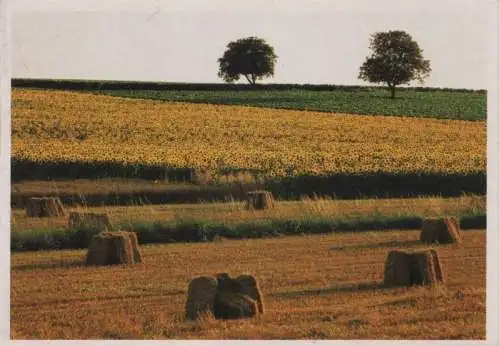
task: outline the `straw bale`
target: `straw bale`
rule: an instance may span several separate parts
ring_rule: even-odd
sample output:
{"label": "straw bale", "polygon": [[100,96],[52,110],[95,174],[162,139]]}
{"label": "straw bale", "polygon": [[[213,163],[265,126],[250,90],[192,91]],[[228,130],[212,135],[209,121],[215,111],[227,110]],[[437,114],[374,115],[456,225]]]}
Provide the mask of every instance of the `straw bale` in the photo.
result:
{"label": "straw bale", "polygon": [[186,304],[186,319],[195,319],[199,317],[201,313],[211,313],[215,318],[224,319],[242,318],[255,316],[263,313],[263,306],[262,297],[256,279],[249,275],[242,275],[233,280],[227,273],[220,273],[210,277],[202,277],[194,279],[190,284],[188,290],[188,298]]}
{"label": "straw bale", "polygon": [[42,217],[63,216],[65,215],[65,211],[59,197],[30,197],[27,201],[26,209],[26,213],[28,217]]}
{"label": "straw bale", "polygon": [[444,275],[442,269],[441,262],[439,258],[439,256],[436,250],[432,249],[428,250],[431,256],[432,265],[433,265],[436,276],[438,282],[443,282],[444,280]]}
{"label": "straw bale", "polygon": [[106,265],[109,251],[108,249],[110,244],[105,234],[97,234],[92,237],[87,253],[86,264],[91,265]]}
{"label": "straw bale", "polygon": [[410,284],[411,280],[410,259],[407,253],[402,251],[392,251],[388,254],[385,265],[384,280],[384,285],[389,286],[406,286]]}
{"label": "straw bale", "polygon": [[[93,236],[87,253],[86,263],[89,265],[107,265],[140,263],[142,259],[136,242],[134,243],[133,239],[137,239],[134,232],[102,232]],[[138,257],[136,253],[139,253]]]}
{"label": "straw bale", "polygon": [[456,218],[448,217],[443,218],[427,218],[423,220],[423,224],[422,229],[420,236],[420,241],[427,244],[454,244],[461,243],[462,238],[460,230],[459,223]]}
{"label": "straw bale", "polygon": [[234,293],[226,291],[217,291],[214,304],[213,315],[219,319],[234,319],[239,318],[252,317],[259,314],[259,309],[258,304],[256,301],[245,295],[240,293]]}
{"label": "straw bale", "polygon": [[252,191],[247,193],[247,209],[255,209],[260,210],[275,207],[275,201],[273,196],[271,192],[266,191],[262,190]]}
{"label": "straw bale", "polygon": [[212,277],[204,276],[193,279],[190,283],[188,289],[188,295],[186,303],[186,318],[192,320],[198,319],[202,313],[213,313],[218,282],[216,278]]}
{"label": "straw bale", "polygon": [[142,261],[142,257],[139,246],[137,235],[135,232],[121,232],[123,233],[127,233],[130,239],[132,247],[133,253],[133,259],[134,263],[141,263]]}
{"label": "straw bale", "polygon": [[420,252],[412,254],[412,285],[429,285],[436,284],[443,281],[443,276],[440,264],[439,258],[435,250],[427,250],[429,251]]}
{"label": "straw bale", "polygon": [[254,300],[258,303],[258,309],[260,314],[264,314],[264,308],[262,294],[259,286],[256,279],[250,275],[239,275],[235,280],[241,283],[243,287],[243,293]]}
{"label": "straw bale", "polygon": [[108,263],[106,263],[110,265],[125,264],[133,264],[133,251],[131,241],[128,235],[122,234],[121,235],[112,237],[110,240],[111,244],[108,248]]}
{"label": "straw bale", "polygon": [[450,217],[445,217],[444,220],[446,224],[447,228],[447,233],[446,231],[443,235],[443,242],[446,243],[461,243],[462,239],[459,220],[456,219],[458,218]]}
{"label": "straw bale", "polygon": [[233,279],[226,273],[221,273],[214,275],[217,279],[218,283],[218,291],[225,291],[231,293],[243,293],[244,291],[243,285],[240,282]]}
{"label": "straw bale", "polygon": [[432,249],[423,251],[410,253],[402,251],[391,251],[388,255],[385,266],[384,279],[384,285],[389,287],[394,286],[430,285],[444,281],[444,278],[440,263],[439,257],[436,251]]}

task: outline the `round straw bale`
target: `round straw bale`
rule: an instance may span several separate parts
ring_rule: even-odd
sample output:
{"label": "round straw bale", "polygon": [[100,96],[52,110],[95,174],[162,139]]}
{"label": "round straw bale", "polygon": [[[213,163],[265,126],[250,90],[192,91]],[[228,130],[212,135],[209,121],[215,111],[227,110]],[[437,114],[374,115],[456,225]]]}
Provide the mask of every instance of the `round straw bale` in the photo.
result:
{"label": "round straw bale", "polygon": [[218,283],[217,279],[213,277],[204,276],[193,279],[190,283],[188,289],[188,295],[185,306],[187,319],[194,320],[198,319],[202,313],[213,313]]}
{"label": "round straw bale", "polygon": [[460,243],[462,238],[461,237],[459,225],[458,221],[454,218],[447,217],[445,218],[427,218],[423,220],[422,230],[420,236],[420,241],[427,244],[445,244]]}
{"label": "round straw bale", "polygon": [[26,209],[26,213],[28,217],[42,217],[61,216],[65,216],[65,211],[59,197],[31,197],[27,199]]}
{"label": "round straw bale", "polygon": [[385,263],[384,280],[384,285],[389,286],[409,286],[411,283],[410,260],[408,253],[401,251],[391,251],[388,255]]}
{"label": "round straw bale", "polygon": [[89,265],[103,265],[126,264],[134,264],[134,252],[130,235],[126,232],[102,232],[93,236],[88,250],[86,262]]}
{"label": "round straw bale", "polygon": [[269,208],[273,208],[275,205],[275,201],[272,193],[264,190],[260,190],[256,191],[252,191],[247,193],[247,209],[255,209],[260,210]]}
{"label": "round straw bale", "polygon": [[257,302],[258,304],[259,313],[262,314],[264,313],[264,307],[262,295],[258,284],[256,280],[253,276],[249,275],[239,275],[235,280],[241,283],[243,289],[243,293]]}

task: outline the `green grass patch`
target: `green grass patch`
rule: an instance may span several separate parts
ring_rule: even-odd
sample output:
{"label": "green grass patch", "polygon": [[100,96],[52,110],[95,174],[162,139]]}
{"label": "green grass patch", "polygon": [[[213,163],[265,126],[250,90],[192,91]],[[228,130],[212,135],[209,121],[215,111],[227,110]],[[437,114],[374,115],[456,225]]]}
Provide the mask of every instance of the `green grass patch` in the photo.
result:
{"label": "green grass patch", "polygon": [[[193,242],[206,242],[213,241],[218,237],[233,239],[244,239],[306,234],[319,234],[341,232],[355,232],[396,229],[405,230],[421,228],[422,218],[418,216],[394,216],[371,215],[337,219],[308,218],[283,220],[270,220],[248,221],[235,224],[228,224],[221,222],[214,222],[199,220],[182,220],[175,222],[135,222],[119,225],[118,229],[137,232],[139,244]],[[11,251],[24,251],[74,249],[79,249],[88,247],[92,236],[99,232],[94,229],[68,229],[62,230],[44,229],[19,232],[13,232],[11,236]],[[465,229],[481,229],[486,228],[486,214],[469,214],[460,216],[460,228]]]}

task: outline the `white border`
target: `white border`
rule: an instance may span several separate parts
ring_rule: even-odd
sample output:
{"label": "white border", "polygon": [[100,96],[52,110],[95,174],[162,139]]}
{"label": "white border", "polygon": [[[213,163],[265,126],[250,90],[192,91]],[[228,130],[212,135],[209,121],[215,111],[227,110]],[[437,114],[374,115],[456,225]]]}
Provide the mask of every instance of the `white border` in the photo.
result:
{"label": "white border", "polygon": [[0,184],[0,242],[2,249],[0,252],[0,299],[2,299],[0,319],[0,335],[9,337],[10,331],[10,131],[11,127],[10,122],[10,57],[10,13],[8,10],[8,2],[5,0],[0,0],[0,110]]}
{"label": "white border", "polygon": [[[0,253],[0,277],[9,279],[2,281],[1,292],[2,306],[0,320],[0,336],[10,344],[35,345],[127,345],[147,343],[153,345],[196,345],[200,343],[207,345],[227,344],[252,345],[256,343],[281,345],[330,344],[359,345],[363,344],[384,345],[398,345],[400,341],[369,341],[365,340],[333,341],[224,341],[220,340],[208,341],[147,341],[143,340],[133,341],[13,341],[9,341],[10,317],[9,310],[10,304],[10,177],[10,75],[11,71],[10,52],[10,20],[9,4],[18,9],[27,4],[31,10],[67,11],[74,10],[117,10],[148,11],[144,8],[173,8],[187,10],[196,10],[198,1],[188,0],[175,0],[165,1],[153,0],[135,1],[123,0],[123,7],[117,9],[108,3],[97,0],[77,1],[73,0],[45,1],[13,0],[12,4],[6,0],[0,0],[0,112],[1,116],[0,131],[0,190],[0,225],[1,235],[0,242],[4,249]],[[498,233],[499,217],[499,190],[498,186],[499,172],[500,139],[499,126],[499,104],[498,95],[500,91],[499,74],[500,57],[499,50],[500,28],[499,30],[500,2],[496,0],[496,19],[491,28],[490,45],[491,51],[490,78],[488,90],[488,118],[487,122],[488,148],[488,171],[487,175],[488,191],[487,217],[488,221],[487,242],[487,342],[469,341],[404,341],[409,345],[425,345],[429,344],[452,345],[488,344],[499,345],[500,336],[499,317],[500,308],[499,289],[500,268],[499,263],[500,238]],[[252,1],[222,0],[208,0],[212,8],[220,10],[229,8],[247,11],[260,7]],[[278,8],[294,11],[294,7],[298,0],[278,1],[267,0],[263,1],[274,10]],[[326,0],[301,0],[320,6],[329,2]],[[373,2],[374,6],[384,6],[387,0],[378,0]],[[410,9],[412,2],[404,2]]]}
{"label": "white border", "polygon": [[498,232],[500,205],[499,196],[499,172],[500,140],[499,133],[500,123],[498,118],[500,114],[499,100],[500,82],[500,1],[496,1],[496,21],[491,24],[491,33],[489,43],[491,60],[489,68],[490,82],[489,80],[487,107],[488,105],[487,126],[487,298],[487,339],[492,344],[499,345],[500,341],[500,329],[499,325],[500,303],[500,292],[499,288],[500,268],[500,263],[498,251],[500,250],[500,237]]}

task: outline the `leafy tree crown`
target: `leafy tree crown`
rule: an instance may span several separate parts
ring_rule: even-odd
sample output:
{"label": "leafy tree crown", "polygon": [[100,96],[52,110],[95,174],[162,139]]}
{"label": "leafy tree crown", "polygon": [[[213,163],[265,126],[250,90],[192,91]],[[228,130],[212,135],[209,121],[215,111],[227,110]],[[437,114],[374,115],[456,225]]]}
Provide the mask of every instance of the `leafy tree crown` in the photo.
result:
{"label": "leafy tree crown", "polygon": [[366,81],[374,83],[386,83],[391,88],[401,84],[406,84],[413,80],[417,80],[421,82],[428,76],[431,70],[430,65],[430,61],[423,58],[422,53],[423,52],[409,34],[403,31],[389,31],[376,33],[372,35],[370,43],[370,48],[373,52],[371,56],[367,57],[360,69],[359,78]]}
{"label": "leafy tree crown", "polygon": [[222,78],[227,82],[233,82],[239,80],[241,74],[250,82],[248,83],[255,84],[257,80],[267,77],[272,77],[274,74],[274,69],[277,58],[273,47],[266,43],[263,39],[255,37],[249,37],[230,42],[227,46],[227,48],[222,57],[218,59],[219,67],[218,76]]}

